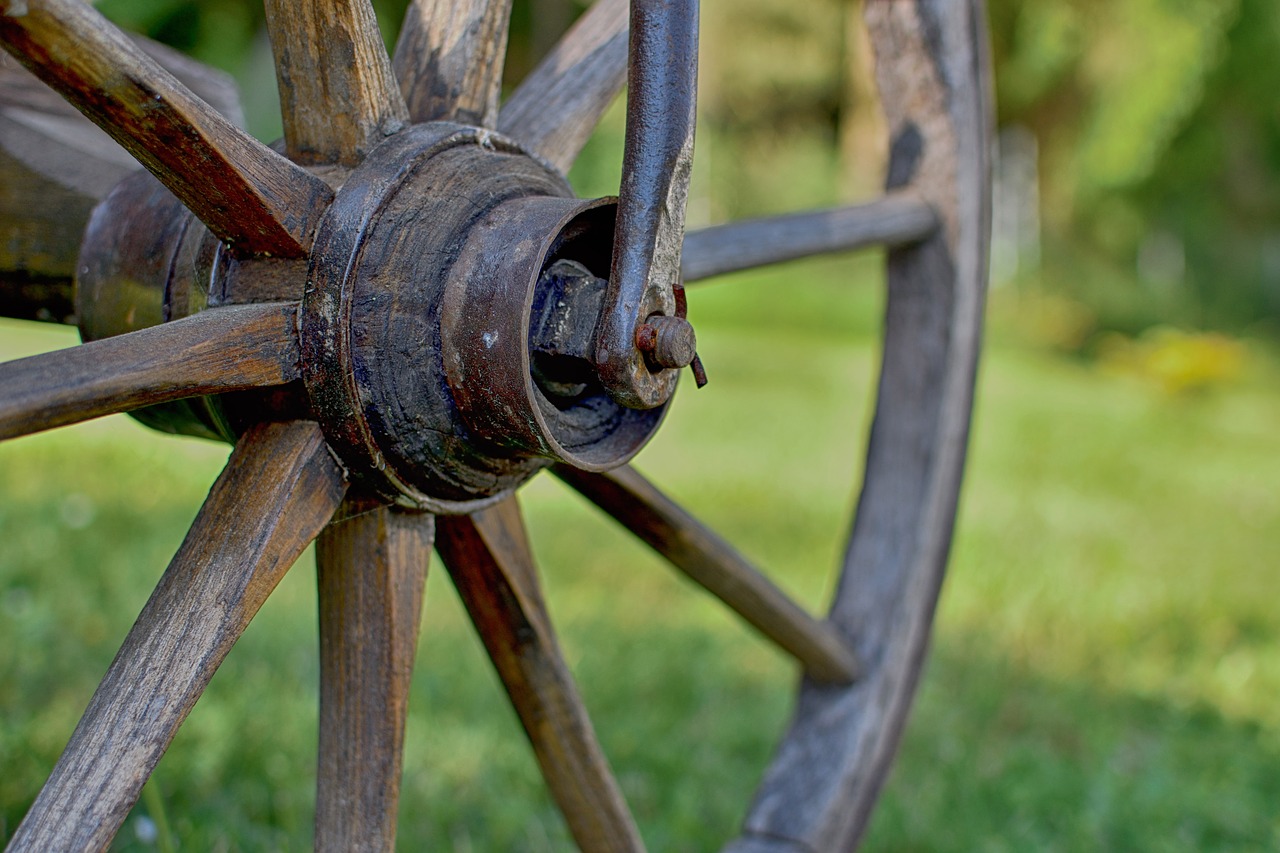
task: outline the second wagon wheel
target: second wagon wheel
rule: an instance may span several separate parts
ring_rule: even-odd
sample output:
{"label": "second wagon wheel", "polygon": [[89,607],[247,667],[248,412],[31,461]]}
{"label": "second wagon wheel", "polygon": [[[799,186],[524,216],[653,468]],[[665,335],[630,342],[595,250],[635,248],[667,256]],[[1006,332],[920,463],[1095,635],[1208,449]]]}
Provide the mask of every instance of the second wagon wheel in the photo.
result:
{"label": "second wagon wheel", "polygon": [[[805,674],[793,717],[731,850],[746,853],[846,850],[858,841],[892,760],[921,667],[950,540],[967,436],[982,311],[988,231],[986,54],[981,0],[868,0],[866,13],[890,135],[889,193],[869,205],[711,228],[684,236],[683,281],[871,244],[888,246],[884,355],[861,495],[829,617],[812,617],[627,463],[659,427],[677,372],[695,358],[677,274],[689,151],[697,3],[599,0],[499,108],[510,0],[414,0],[393,58],[388,58],[366,0],[266,1],[286,128],[282,154],[251,139],[209,105],[227,92],[186,60],[125,36],[80,0],[0,0],[0,39],[7,51],[129,151],[147,170],[110,185],[129,171],[93,142],[25,73],[7,65],[1,99],[4,227],[19,235],[0,256],[0,305],[13,316],[67,317],[72,272],[84,346],[0,365],[0,439],[124,410],[162,429],[232,440],[231,458],[7,849],[101,849],[108,846],[173,735],[250,619],[309,541],[318,540],[322,674],[317,849],[390,849],[394,840],[406,698],[430,548],[438,548],[525,728],[551,792],[583,850],[637,850],[642,842],[561,654],[539,587],[516,489],[549,467],[797,659]],[[629,73],[631,96],[622,200],[577,201],[562,178]],[[95,156],[77,197],[51,174]]]}

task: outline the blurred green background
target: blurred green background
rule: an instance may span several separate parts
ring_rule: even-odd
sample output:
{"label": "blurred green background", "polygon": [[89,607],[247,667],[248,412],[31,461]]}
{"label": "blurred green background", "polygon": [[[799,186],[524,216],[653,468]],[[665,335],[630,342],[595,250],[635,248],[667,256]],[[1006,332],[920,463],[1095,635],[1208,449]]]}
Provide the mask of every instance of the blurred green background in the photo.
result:
{"label": "blurred green background", "polygon": [[[930,665],[898,763],[866,843],[873,850],[1280,850],[1280,619],[1275,612],[1280,526],[1280,6],[1266,0],[989,0],[1001,127],[991,308],[965,492]],[[637,464],[816,611],[825,606],[856,491],[878,360],[879,258],[869,254],[816,260],[702,285],[689,296],[712,386],[681,389],[668,424]],[[789,663],[563,487],[539,478],[524,493],[552,609],[600,734],[651,850],[712,851],[734,832],[789,711],[796,674]],[[227,455],[225,446],[155,436],[123,416],[0,445],[0,838],[11,834]],[[695,225],[867,197],[879,182],[875,104],[868,99],[856,4],[837,0],[705,0],[700,132],[689,220]],[[314,581],[305,557],[266,606],[193,713],[117,841],[120,850],[302,850],[310,846],[317,678]],[[400,841],[403,850],[559,851],[569,842],[511,712],[444,574],[433,567],[411,703]],[[238,76],[251,130],[266,140],[280,133],[260,6],[250,0],[106,0],[108,15]],[[564,0],[517,1],[507,78],[516,82],[579,9]],[[616,192],[623,123],[615,108],[571,176],[582,195]],[[0,321],[0,358],[74,344],[74,331]],[[404,3],[377,7],[390,40]]]}

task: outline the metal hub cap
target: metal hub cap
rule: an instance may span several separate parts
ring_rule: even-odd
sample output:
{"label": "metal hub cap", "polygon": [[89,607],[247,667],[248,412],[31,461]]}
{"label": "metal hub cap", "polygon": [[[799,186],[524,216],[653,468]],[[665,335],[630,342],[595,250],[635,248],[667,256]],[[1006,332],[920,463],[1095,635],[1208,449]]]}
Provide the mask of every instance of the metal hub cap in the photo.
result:
{"label": "metal hub cap", "polygon": [[[329,176],[339,189],[319,223],[308,260],[236,259],[151,177],[139,176],[123,183],[99,211],[84,243],[80,281],[86,338],[99,338],[185,316],[212,305],[302,298],[299,320],[304,392],[286,400],[209,399],[155,407],[138,413],[146,423],[173,431],[229,436],[241,431],[265,405],[308,409],[351,474],[384,499],[439,513],[467,513],[500,499],[548,464],[560,460],[586,470],[610,469],[633,457],[656,431],[667,404],[644,410],[626,408],[611,397],[595,374],[593,343],[611,260],[616,201],[575,199],[563,177],[508,139],[487,130],[438,121],[409,128],[388,139],[351,172]],[[137,228],[141,216],[152,226]]]}

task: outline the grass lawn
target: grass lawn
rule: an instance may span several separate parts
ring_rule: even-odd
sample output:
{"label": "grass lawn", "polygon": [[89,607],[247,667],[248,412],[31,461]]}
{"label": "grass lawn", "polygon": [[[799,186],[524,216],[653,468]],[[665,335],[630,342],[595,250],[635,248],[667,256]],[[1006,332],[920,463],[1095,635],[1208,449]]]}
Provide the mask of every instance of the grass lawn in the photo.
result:
{"label": "grass lawn", "polygon": [[[997,327],[982,370],[970,468],[929,671],[897,766],[867,839],[872,850],[1254,850],[1280,847],[1280,582],[1280,371],[1262,354],[1235,384],[1189,398],[1022,343]],[[683,386],[669,422],[637,464],[813,608],[824,606],[853,503],[875,372],[879,298],[875,288],[840,284],[867,277],[867,259],[814,262],[694,291],[690,307],[713,384],[702,392]],[[523,494],[553,613],[603,742],[652,851],[713,851],[732,834],[789,712],[793,666],[550,477],[537,479]],[[221,445],[155,436],[122,416],[0,445],[0,839],[12,832],[228,453]],[[306,556],[272,597],[192,714],[115,845],[122,850],[304,850],[310,847],[317,680],[314,579]],[[412,693],[400,835],[404,850],[559,851],[570,845],[515,720],[443,572],[433,566]],[[72,343],[70,332],[0,322],[0,358]]]}

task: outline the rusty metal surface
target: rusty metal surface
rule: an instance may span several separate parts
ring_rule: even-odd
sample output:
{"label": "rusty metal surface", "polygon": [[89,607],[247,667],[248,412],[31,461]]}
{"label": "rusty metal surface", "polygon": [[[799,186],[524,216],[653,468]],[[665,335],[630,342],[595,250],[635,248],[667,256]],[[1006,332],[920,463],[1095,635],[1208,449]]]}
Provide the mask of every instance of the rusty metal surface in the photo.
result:
{"label": "rusty metal surface", "polygon": [[570,400],[581,395],[597,379],[593,359],[596,326],[607,286],[607,280],[596,276],[578,261],[557,260],[544,271],[538,283],[530,316],[529,343],[532,375],[539,389],[553,400]]}
{"label": "rusty metal surface", "polygon": [[[301,316],[303,375],[314,412],[330,444],[358,480],[388,500],[437,512],[471,511],[516,486],[529,472],[491,465],[467,451],[460,419],[447,400],[440,353],[439,312],[447,263],[469,218],[483,214],[486,190],[501,197],[530,191],[519,187],[476,187],[483,172],[473,167],[464,179],[447,167],[449,155],[484,158],[486,150],[499,157],[516,149],[510,144],[459,125],[438,123],[412,127],[388,139],[348,176],[318,228],[309,266]],[[544,178],[547,193],[559,190],[558,178]],[[457,461],[455,466],[433,464],[434,459]]]}
{"label": "rusty metal surface", "polygon": [[689,366],[696,356],[696,337],[690,324],[684,318],[659,315],[651,318],[636,330],[636,345],[647,357],[650,364],[660,369],[676,369]]}
{"label": "rusty metal surface", "polygon": [[[662,408],[641,412],[617,405],[592,378],[576,396],[548,394],[534,382],[530,349],[531,318],[547,266],[566,258],[600,273],[608,270],[614,217],[612,200],[575,200],[563,178],[498,134],[448,123],[418,125],[390,138],[349,175],[319,227],[308,270],[301,319],[303,373],[314,415],[352,474],[390,501],[445,514],[469,512],[502,498],[553,459],[592,468],[619,464],[640,448],[661,420]],[[597,311],[587,304],[551,310],[576,316]]]}
{"label": "rusty metal surface", "polygon": [[632,0],[626,144],[610,285],[597,332],[596,361],[602,382],[616,400],[631,408],[652,408],[667,400],[674,390],[678,372],[667,367],[654,370],[637,344],[636,330],[654,315],[676,317],[674,289],[679,281],[685,210],[692,159],[695,119],[699,4],[694,0]]}
{"label": "rusty metal surface", "polygon": [[[564,462],[586,470],[605,470],[629,460],[652,436],[666,411],[664,406],[642,410],[621,406],[603,388],[581,350],[587,346],[578,318],[597,314],[600,294],[591,286],[563,287],[567,282],[543,273],[558,264],[572,263],[591,274],[608,268],[614,213],[613,201],[530,197],[509,200],[476,225],[460,252],[446,292],[442,322],[446,375],[464,420],[475,433],[501,449]],[[569,382],[548,390],[534,378],[533,355],[558,356],[558,369],[570,368]],[[535,336],[531,322],[536,307],[542,327]]]}

